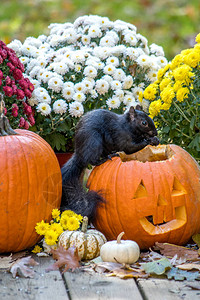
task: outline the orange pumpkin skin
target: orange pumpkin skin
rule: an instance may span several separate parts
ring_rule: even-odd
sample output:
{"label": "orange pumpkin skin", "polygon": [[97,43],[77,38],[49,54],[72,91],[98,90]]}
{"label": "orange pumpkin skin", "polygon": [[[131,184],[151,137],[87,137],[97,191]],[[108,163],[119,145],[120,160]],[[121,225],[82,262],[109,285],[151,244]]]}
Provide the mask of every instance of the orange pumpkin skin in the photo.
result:
{"label": "orange pumpkin skin", "polygon": [[38,135],[30,131],[17,129],[18,135],[0,136],[0,213],[1,217],[0,226],[0,252],[16,252],[28,248],[32,246],[42,238],[35,232],[36,223],[42,220],[50,221],[52,209],[60,207],[62,186],[61,171],[56,157],[52,149],[47,142]]}
{"label": "orange pumpkin skin", "polygon": [[107,203],[101,205],[97,210],[97,214],[94,225],[100,231],[105,235],[108,240],[116,239],[119,233],[125,231],[125,239],[133,240],[137,242],[141,249],[146,249],[152,246],[157,242],[165,242],[183,245],[190,239],[192,235],[200,231],[200,168],[196,161],[184,150],[180,147],[175,145],[162,145],[155,147],[149,146],[133,155],[124,156],[124,163],[119,156],[99,166],[94,168],[88,180],[88,185],[91,190],[101,191]]}

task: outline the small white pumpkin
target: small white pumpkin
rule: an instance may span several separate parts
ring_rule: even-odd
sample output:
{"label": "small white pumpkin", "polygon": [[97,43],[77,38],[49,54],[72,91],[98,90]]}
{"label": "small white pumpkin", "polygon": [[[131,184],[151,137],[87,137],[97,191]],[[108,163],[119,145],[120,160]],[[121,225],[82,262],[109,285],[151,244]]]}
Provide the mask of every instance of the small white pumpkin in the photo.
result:
{"label": "small white pumpkin", "polygon": [[100,255],[103,261],[110,262],[114,262],[131,264],[137,261],[140,255],[140,249],[137,243],[133,241],[129,240],[121,240],[121,238],[124,234],[124,232],[122,232],[118,235],[117,240],[110,241],[106,243],[101,247],[100,251]]}
{"label": "small white pumpkin", "polygon": [[85,216],[83,220],[81,231],[65,231],[61,234],[59,238],[58,245],[62,245],[66,250],[70,247],[74,246],[77,248],[78,254],[81,260],[89,260],[99,256],[101,246],[107,241],[104,235],[100,232],[96,230],[90,229],[87,230],[88,220],[89,219]]}

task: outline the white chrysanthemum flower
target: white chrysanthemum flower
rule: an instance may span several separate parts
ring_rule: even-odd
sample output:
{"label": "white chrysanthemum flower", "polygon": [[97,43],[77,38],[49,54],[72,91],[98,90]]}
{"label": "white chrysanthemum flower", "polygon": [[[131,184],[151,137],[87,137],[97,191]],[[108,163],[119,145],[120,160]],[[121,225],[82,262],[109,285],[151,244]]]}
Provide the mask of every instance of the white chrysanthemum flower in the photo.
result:
{"label": "white chrysanthemum flower", "polygon": [[65,30],[62,36],[63,40],[70,44],[74,44],[77,40],[79,36],[78,36],[76,31],[74,29],[70,28],[70,29]]}
{"label": "white chrysanthemum flower", "polygon": [[124,37],[124,38],[126,42],[127,44],[128,42],[131,46],[135,46],[137,44],[137,40],[136,35],[135,33],[130,31],[131,32],[127,32]]}
{"label": "white chrysanthemum flower", "polygon": [[123,89],[130,89],[132,87],[133,83],[133,77],[130,75],[129,75],[124,79],[123,84]]}
{"label": "white chrysanthemum flower", "polygon": [[63,81],[58,77],[54,77],[50,78],[50,79],[48,83],[48,89],[49,87],[52,91],[59,92],[62,90],[63,85]]}
{"label": "white chrysanthemum flower", "polygon": [[110,85],[111,85],[111,89],[113,90],[120,89],[121,91],[122,86],[121,82],[117,80],[113,80]]}
{"label": "white chrysanthemum flower", "polygon": [[101,17],[101,18],[97,20],[97,22],[101,27],[101,29],[105,30],[109,28],[113,27],[113,22],[108,19],[110,18],[105,17]]}
{"label": "white chrysanthemum flower", "polygon": [[85,85],[81,82],[78,83],[74,85],[75,92],[80,92],[85,93]]}
{"label": "white chrysanthemum flower", "polygon": [[43,73],[40,78],[42,82],[46,83],[50,80],[49,79],[55,76],[55,73],[54,73],[50,71],[47,71],[43,72]]}
{"label": "white chrysanthemum flower", "polygon": [[108,99],[106,102],[107,106],[112,109],[119,108],[120,104],[121,103],[119,98],[115,96],[113,96],[113,97]]}
{"label": "white chrysanthemum flower", "polygon": [[21,53],[26,56],[31,57],[36,57],[37,48],[33,46],[26,43],[24,43],[21,48]]}
{"label": "white chrysanthemum flower", "polygon": [[79,102],[76,101],[69,104],[69,112],[72,117],[81,117],[83,115],[84,111],[83,105]]}
{"label": "white chrysanthemum flower", "polygon": [[37,99],[39,103],[46,103],[50,104],[51,102],[51,98],[48,93],[49,92],[44,93],[46,92],[42,92],[37,94]]}
{"label": "white chrysanthemum flower", "polygon": [[124,96],[124,91],[119,89],[118,89],[114,91],[114,95],[118,98],[119,98],[120,101],[123,102]]}
{"label": "white chrysanthemum flower", "polygon": [[109,57],[108,57],[106,61],[107,66],[108,65],[111,64],[115,66],[116,67],[120,66],[119,65],[119,59],[117,57],[113,56]]}
{"label": "white chrysanthemum flower", "polygon": [[32,94],[34,94],[37,98],[37,94],[38,95],[41,93],[48,93],[48,91],[44,88],[39,86],[38,88],[35,88]]}
{"label": "white chrysanthemum flower", "polygon": [[90,38],[100,38],[102,35],[101,28],[97,25],[92,25],[89,27],[88,34]]}
{"label": "white chrysanthemum flower", "polygon": [[151,44],[149,48],[150,48],[150,51],[151,53],[156,55],[157,56],[164,56],[164,54],[163,47],[159,46],[154,43],[152,44]]}
{"label": "white chrysanthemum flower", "polygon": [[98,94],[94,89],[90,91],[90,95],[92,99],[96,99],[98,96]]}
{"label": "white chrysanthemum flower", "polygon": [[75,92],[73,87],[64,87],[62,91],[62,93],[63,97],[67,100],[71,100],[72,99]]}
{"label": "white chrysanthemum flower", "polygon": [[144,91],[143,90],[141,87],[137,86],[135,87],[131,90],[136,100],[137,99],[138,101],[139,97],[139,93]]}
{"label": "white chrysanthemum flower", "polygon": [[30,78],[31,82],[34,86],[34,91],[40,86],[40,82],[38,80],[34,79],[31,78],[31,80]]}
{"label": "white chrysanthemum flower", "polygon": [[151,82],[152,83],[156,81],[157,79],[157,72],[153,70],[152,70],[148,72],[147,75],[148,78]]}
{"label": "white chrysanthemum flower", "polygon": [[94,85],[94,83],[86,78],[82,81],[82,83],[84,86],[85,93],[87,93],[91,91]]}
{"label": "white chrysanthemum flower", "polygon": [[41,113],[42,115],[46,116],[50,114],[51,112],[51,108],[49,104],[47,103],[40,103],[37,107],[37,111]]}
{"label": "white chrysanthemum flower", "polygon": [[15,38],[12,42],[7,45],[7,46],[15,51],[17,55],[21,55],[21,51],[22,45],[21,41],[20,41],[16,39]]}
{"label": "white chrysanthemum flower", "polygon": [[62,75],[66,74],[69,70],[68,66],[64,63],[60,62],[56,63],[53,63],[53,68],[55,72],[61,75]]}
{"label": "white chrysanthemum flower", "polygon": [[58,99],[60,100],[56,100],[53,105],[53,109],[55,113],[60,114],[62,114],[66,112],[67,110],[68,105],[67,104],[63,99]]}
{"label": "white chrysanthemum flower", "polygon": [[74,66],[74,70],[78,73],[80,73],[82,70],[82,65],[80,64],[75,64]]}
{"label": "white chrysanthemum flower", "polygon": [[129,59],[136,60],[140,55],[144,55],[144,51],[140,48],[138,48],[128,47],[126,50],[125,54],[131,58]]}
{"label": "white chrysanthemum flower", "polygon": [[69,88],[73,88],[74,90],[74,83],[70,81],[66,81],[65,83],[64,81],[63,88],[63,89],[69,87]]}
{"label": "white chrysanthemum flower", "polygon": [[49,51],[50,49],[50,45],[49,44],[45,42],[44,44],[43,42],[39,48],[39,50],[43,51],[42,52],[42,53],[45,52]]}
{"label": "white chrysanthemum flower", "polygon": [[30,61],[30,58],[26,57],[27,56],[23,56],[19,58],[22,64],[23,62],[24,66],[26,64]]}
{"label": "white chrysanthemum flower", "polygon": [[39,72],[41,68],[42,67],[36,66],[34,67],[33,67],[29,74],[30,77],[32,78],[36,77],[36,76]]}
{"label": "white chrysanthemum flower", "polygon": [[151,66],[151,59],[148,55],[144,54],[145,55],[140,55],[136,60],[137,63],[142,67],[147,68]]}
{"label": "white chrysanthemum flower", "polygon": [[33,46],[37,48],[39,48],[40,47],[42,43],[41,40],[38,39],[34,37],[27,37],[25,41],[25,43],[29,43],[28,44]]}
{"label": "white chrysanthemum flower", "polygon": [[136,34],[137,39],[141,41],[145,48],[147,48],[148,44],[148,40],[142,35],[140,34]]}
{"label": "white chrysanthemum flower", "polygon": [[105,36],[101,38],[100,43],[99,43],[101,47],[114,47],[116,44],[116,42],[114,38],[110,35],[106,34]]}
{"label": "white chrysanthemum flower", "polygon": [[125,72],[123,70],[119,68],[117,68],[113,74],[113,78],[116,80],[122,81],[125,80],[126,76]]}
{"label": "white chrysanthemum flower", "polygon": [[77,92],[73,95],[73,99],[74,101],[83,102],[85,101],[86,97],[82,92]]}
{"label": "white chrysanthemum flower", "polygon": [[95,88],[97,92],[101,95],[103,95],[108,92],[109,88],[109,84],[106,80],[102,79],[100,79],[96,81],[96,83]]}
{"label": "white chrysanthemum flower", "polygon": [[83,51],[79,50],[76,51],[75,51],[71,54],[71,58],[74,63],[83,63],[85,60],[85,56]]}
{"label": "white chrysanthemum flower", "polygon": [[95,78],[97,76],[97,72],[96,68],[95,68],[92,66],[89,66],[85,67],[83,74],[87,77]]}
{"label": "white chrysanthemum flower", "polygon": [[122,56],[120,55],[124,56],[126,52],[126,48],[127,50],[126,46],[122,45],[118,45],[113,47],[112,46],[111,53],[111,54],[117,56]]}
{"label": "white chrysanthemum flower", "polygon": [[112,52],[111,53],[111,48],[109,47],[95,47],[93,51],[93,55],[101,59],[102,60],[103,60],[110,56]]}
{"label": "white chrysanthemum flower", "polygon": [[38,41],[39,39],[42,43],[46,43],[45,42],[47,38],[47,36],[43,34],[39,36],[38,37]]}
{"label": "white chrysanthemum flower", "polygon": [[105,74],[109,75],[113,75],[116,69],[114,65],[110,64],[108,65],[106,65],[103,70]]}
{"label": "white chrysanthemum flower", "polygon": [[104,77],[103,75],[101,79],[103,79],[109,83],[110,84],[113,80],[112,76],[108,75],[104,75]]}
{"label": "white chrysanthemum flower", "polygon": [[58,46],[61,41],[62,43],[62,38],[59,36],[55,34],[53,35],[51,35],[49,40],[48,38],[49,43],[51,47],[57,47]]}
{"label": "white chrysanthemum flower", "polygon": [[36,76],[39,81],[41,82],[43,74],[47,71],[46,70],[45,68],[40,68],[40,69]]}
{"label": "white chrysanthemum flower", "polygon": [[136,102],[135,97],[134,98],[133,94],[129,93],[124,96],[123,102],[125,105],[130,106],[134,104],[135,106]]}
{"label": "white chrysanthemum flower", "polygon": [[156,56],[156,61],[158,65],[162,68],[164,68],[167,64],[168,63],[167,59],[163,56],[158,56],[157,58]]}
{"label": "white chrysanthemum flower", "polygon": [[81,41],[83,45],[89,45],[91,40],[90,36],[86,35],[84,35],[81,37]]}
{"label": "white chrysanthemum flower", "polygon": [[105,65],[104,63],[100,61],[100,62],[97,63],[96,68],[98,69],[102,69],[106,66]]}

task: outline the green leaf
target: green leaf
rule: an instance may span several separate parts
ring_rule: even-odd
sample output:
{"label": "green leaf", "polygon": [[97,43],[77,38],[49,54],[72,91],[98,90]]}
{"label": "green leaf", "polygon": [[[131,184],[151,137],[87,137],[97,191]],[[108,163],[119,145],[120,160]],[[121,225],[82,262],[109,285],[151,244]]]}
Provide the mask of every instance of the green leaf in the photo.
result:
{"label": "green leaf", "polygon": [[62,147],[62,146],[66,144],[66,142],[65,138],[62,134],[58,133],[55,133],[51,134],[51,144],[53,149],[56,148],[59,152],[60,150]]}
{"label": "green leaf", "polygon": [[178,281],[182,281],[186,279],[186,280],[191,281],[196,280],[194,279],[198,279],[200,278],[199,273],[200,272],[190,272],[173,267],[173,268],[166,273],[168,279],[173,279]]}
{"label": "green leaf", "polygon": [[167,270],[172,268],[172,266],[170,262],[167,258],[162,258],[162,259],[147,263],[141,264],[143,269],[144,269],[146,273],[153,274],[162,275],[163,273],[164,275]]}
{"label": "green leaf", "polygon": [[190,129],[193,130],[194,128],[194,127],[196,120],[196,115],[192,117],[190,123]]}

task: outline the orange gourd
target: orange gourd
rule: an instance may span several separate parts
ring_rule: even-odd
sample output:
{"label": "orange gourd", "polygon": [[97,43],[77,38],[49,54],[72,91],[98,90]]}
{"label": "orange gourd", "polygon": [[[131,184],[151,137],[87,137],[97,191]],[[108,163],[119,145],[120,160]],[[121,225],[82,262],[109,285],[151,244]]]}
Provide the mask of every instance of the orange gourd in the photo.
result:
{"label": "orange gourd", "polygon": [[33,246],[40,238],[35,230],[36,223],[42,220],[50,221],[52,209],[60,207],[62,186],[61,171],[56,157],[52,149],[47,142],[38,135],[30,131],[19,129],[16,135],[10,135],[0,136],[0,214],[1,218],[0,225],[0,252],[16,252]]}
{"label": "orange gourd", "polygon": [[132,155],[126,155],[120,152],[120,157],[116,157],[99,166],[94,168],[88,180],[89,189],[99,191],[100,190],[107,202],[99,206],[94,224],[96,228],[104,234],[108,240],[116,239],[119,233],[125,231],[124,239],[134,240],[138,243],[141,249],[146,249],[154,245],[155,242],[166,242],[180,245],[184,244],[190,239],[192,235],[200,231],[200,168],[196,161],[184,150],[180,147],[175,145],[161,145],[156,147],[148,146],[142,150]]}

